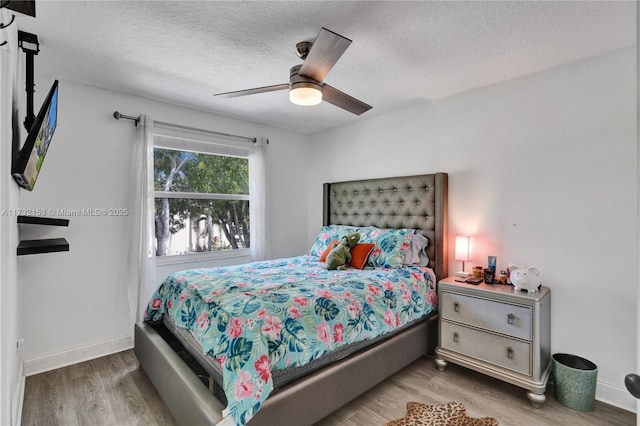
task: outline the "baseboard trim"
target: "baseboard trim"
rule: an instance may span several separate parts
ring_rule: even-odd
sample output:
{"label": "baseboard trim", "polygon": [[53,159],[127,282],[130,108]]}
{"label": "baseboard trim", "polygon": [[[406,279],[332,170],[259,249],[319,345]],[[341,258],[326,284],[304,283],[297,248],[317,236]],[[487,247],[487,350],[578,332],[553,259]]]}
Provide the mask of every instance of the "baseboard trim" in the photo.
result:
{"label": "baseboard trim", "polygon": [[108,355],[133,348],[133,340],[132,336],[125,336],[116,339],[89,345],[74,349],[53,353],[30,359],[24,360],[24,376],[29,376],[64,367]]}
{"label": "baseboard trim", "polygon": [[600,401],[613,406],[632,412],[636,412],[636,402],[632,395],[624,388],[621,388],[598,380],[596,388],[596,400]]}
{"label": "baseboard trim", "polygon": [[12,408],[13,412],[11,413],[12,425],[15,426],[21,426],[21,418],[24,398],[25,384],[26,378],[24,374],[24,365],[22,361],[20,361],[19,366],[18,378],[19,382],[12,400]]}

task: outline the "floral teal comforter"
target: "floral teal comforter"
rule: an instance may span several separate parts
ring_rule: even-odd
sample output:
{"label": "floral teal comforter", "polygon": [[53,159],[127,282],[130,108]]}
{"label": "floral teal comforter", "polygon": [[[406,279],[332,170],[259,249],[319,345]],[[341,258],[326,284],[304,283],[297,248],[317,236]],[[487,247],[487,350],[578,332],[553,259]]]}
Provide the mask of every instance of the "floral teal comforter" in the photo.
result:
{"label": "floral teal comforter", "polygon": [[289,258],[220,268],[186,270],[169,275],[154,294],[145,313],[145,320],[160,320],[165,313],[171,316],[176,325],[188,329],[201,344],[205,352],[217,360],[223,373],[224,390],[228,400],[228,408],[237,425],[245,425],[258,410],[273,388],[271,371],[305,364],[342,345],[379,336],[434,311],[436,302],[435,279],[431,270],[418,267],[354,269],[327,271],[314,255]]}

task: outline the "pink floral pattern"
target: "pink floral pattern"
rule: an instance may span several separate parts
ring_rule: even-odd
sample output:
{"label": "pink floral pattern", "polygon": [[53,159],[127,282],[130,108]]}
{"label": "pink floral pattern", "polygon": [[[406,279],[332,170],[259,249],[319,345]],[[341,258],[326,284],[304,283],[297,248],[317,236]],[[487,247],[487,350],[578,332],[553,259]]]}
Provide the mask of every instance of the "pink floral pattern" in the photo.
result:
{"label": "pink floral pattern", "polygon": [[271,379],[270,365],[268,355],[264,354],[256,361],[254,365],[255,369],[258,373],[261,380],[266,383]]}
{"label": "pink floral pattern", "polygon": [[251,374],[247,371],[241,370],[236,377],[236,381],[234,387],[234,393],[236,400],[240,400],[251,397],[254,391],[253,379]]}

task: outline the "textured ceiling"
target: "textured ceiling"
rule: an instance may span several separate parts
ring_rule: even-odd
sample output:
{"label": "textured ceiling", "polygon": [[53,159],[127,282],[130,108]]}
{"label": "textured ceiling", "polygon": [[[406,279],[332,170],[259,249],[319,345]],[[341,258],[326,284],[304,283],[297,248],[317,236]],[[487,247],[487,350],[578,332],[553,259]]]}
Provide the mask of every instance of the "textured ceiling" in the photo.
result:
{"label": "textured ceiling", "polygon": [[[437,99],[633,45],[635,41],[635,2],[452,2],[342,2],[300,1],[296,2],[128,1],[37,1],[37,18],[18,16],[18,28],[39,35],[41,50],[35,61],[36,69],[55,77],[272,125],[302,133],[314,133],[416,103]],[[312,107],[290,105],[286,91],[228,99],[214,98],[211,94],[288,82],[289,68],[300,62],[293,50],[297,42],[314,38],[323,26],[354,41],[325,79],[327,83],[373,106],[372,110],[358,117],[327,103]],[[123,105],[122,114],[137,114],[144,111],[126,111]]]}

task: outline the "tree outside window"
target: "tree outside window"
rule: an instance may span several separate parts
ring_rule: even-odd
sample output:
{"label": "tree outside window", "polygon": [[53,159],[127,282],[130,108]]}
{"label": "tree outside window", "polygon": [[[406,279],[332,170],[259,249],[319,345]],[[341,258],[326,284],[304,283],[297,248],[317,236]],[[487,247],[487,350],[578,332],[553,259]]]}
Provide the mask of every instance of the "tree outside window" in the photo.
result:
{"label": "tree outside window", "polygon": [[249,202],[249,175],[248,158],[161,148],[155,147],[154,152],[155,226],[156,256],[165,256],[248,248],[250,243]]}

